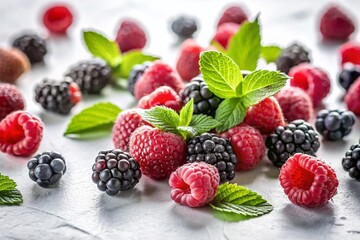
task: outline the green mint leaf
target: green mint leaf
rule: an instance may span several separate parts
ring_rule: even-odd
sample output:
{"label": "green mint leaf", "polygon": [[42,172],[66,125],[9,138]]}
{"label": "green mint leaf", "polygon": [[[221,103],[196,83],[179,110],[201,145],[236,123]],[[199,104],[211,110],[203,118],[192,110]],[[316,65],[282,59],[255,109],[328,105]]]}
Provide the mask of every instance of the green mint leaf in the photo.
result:
{"label": "green mint leaf", "polygon": [[107,102],[102,102],[94,105],[90,107],[85,109],[78,114],[73,116],[64,134],[65,135],[71,135],[77,138],[82,138],[82,134],[90,134],[95,133],[100,131],[104,131],[111,132],[112,127],[116,120],[118,115],[122,110],[117,106],[111,103]]}
{"label": "green mint leaf", "polygon": [[229,57],[222,53],[217,51],[206,51],[201,53],[200,58],[200,70],[203,76],[204,80],[208,86],[211,92],[212,92],[217,96],[221,98],[229,98],[237,96],[236,88],[243,79],[240,70],[233,60]]}
{"label": "green mint leaf", "polygon": [[267,63],[276,62],[280,55],[281,55],[282,49],[280,47],[272,45],[268,45],[270,46],[262,46],[261,51],[261,56]]}
{"label": "green mint leaf", "polygon": [[104,36],[94,31],[84,31],[83,33],[83,37],[86,45],[88,49],[92,54],[93,56],[98,57],[102,59],[108,63],[112,68],[116,67],[120,64],[121,58],[121,54],[119,49],[116,43],[115,42],[108,39]]}
{"label": "green mint leaf", "polygon": [[216,111],[215,119],[221,124],[215,129],[219,132],[222,132],[227,130],[237,125],[242,122],[246,114],[247,109],[244,105],[243,100],[242,98],[231,98],[223,100]]}
{"label": "green mint leaf", "polygon": [[197,135],[198,135],[198,134],[195,128],[194,128],[190,126],[178,126],[177,129],[178,133],[186,140],[187,139],[192,138]]}
{"label": "green mint leaf", "polygon": [[193,99],[191,99],[180,111],[179,115],[180,117],[180,121],[179,125],[182,126],[189,126],[189,125],[191,121],[193,116],[193,112],[194,106]]}
{"label": "green mint leaf", "polygon": [[159,57],[154,56],[145,54],[140,51],[135,50],[123,54],[120,68],[119,73],[119,77],[124,78],[128,78],[133,66],[137,64],[140,64],[146,61],[153,61],[159,59]]}
{"label": "green mint leaf", "polygon": [[21,193],[16,189],[16,185],[15,181],[14,181],[7,176],[5,176],[0,173],[0,205],[17,205],[22,204],[23,200]]}
{"label": "green mint leaf", "polygon": [[226,49],[218,42],[216,40],[212,40],[210,44],[211,46],[215,47],[216,50],[223,53],[226,53]]}
{"label": "green mint leaf", "polygon": [[241,25],[237,33],[230,39],[228,47],[227,53],[234,61],[240,68],[242,70],[248,70],[252,71],[256,69],[258,60],[260,56],[261,48],[261,41],[260,28],[259,23],[257,17],[254,22],[247,22]]}
{"label": "green mint leaf", "polygon": [[244,216],[255,217],[263,215],[273,210],[273,206],[268,203],[262,196],[252,191],[245,187],[234,184],[225,183],[219,186],[217,193],[214,199],[210,204],[212,208],[218,211],[230,213],[233,213]]}
{"label": "green mint leaf", "polygon": [[178,114],[173,110],[169,108],[161,106],[157,106],[148,110],[139,110],[138,112],[141,116],[143,120],[149,123],[155,127],[163,131],[172,133],[179,134],[177,127],[178,127],[180,122],[180,118]]}
{"label": "green mint leaf", "polygon": [[16,188],[16,184],[14,180],[11,179],[7,176],[5,176],[0,173],[0,191],[13,190]]}
{"label": "green mint leaf", "polygon": [[203,133],[208,132],[212,129],[216,128],[220,123],[218,121],[211,117],[206,115],[200,114],[198,115],[194,115],[190,123],[190,127],[191,127],[196,131],[195,135],[199,135]]}

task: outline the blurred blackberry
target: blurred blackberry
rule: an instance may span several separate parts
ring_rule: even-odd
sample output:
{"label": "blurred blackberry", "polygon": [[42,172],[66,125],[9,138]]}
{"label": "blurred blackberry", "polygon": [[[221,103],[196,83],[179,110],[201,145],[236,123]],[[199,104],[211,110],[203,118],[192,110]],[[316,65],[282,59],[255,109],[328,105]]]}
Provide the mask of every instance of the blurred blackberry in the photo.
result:
{"label": "blurred blackberry", "polygon": [[342,165],[344,170],[348,172],[349,172],[349,176],[352,178],[354,178],[359,181],[360,181],[360,144],[353,144],[350,148],[346,153],[344,158],[342,160]]}
{"label": "blurred blackberry", "polygon": [[311,125],[303,120],[295,120],[288,124],[286,127],[280,126],[276,128],[275,133],[270,134],[267,138],[265,144],[268,149],[268,157],[276,167],[280,167],[286,162],[288,158],[296,153],[303,153],[314,156],[320,145],[317,134]]}
{"label": "blurred blackberry", "polygon": [[235,170],[237,159],[233,151],[233,149],[229,141],[225,138],[219,137],[214,134],[204,133],[198,136],[197,136],[190,140],[187,147],[187,155],[186,160],[191,163],[196,161],[197,162],[205,162],[209,164],[214,165],[219,171],[220,179],[220,183],[232,180],[235,176]]}
{"label": "blurred blackberry", "polygon": [[101,191],[105,191],[109,195],[116,195],[119,191],[123,191],[128,190],[134,187],[139,181],[142,175],[140,170],[140,166],[138,162],[128,153],[117,149],[112,149],[114,150],[100,151],[96,158],[92,168],[93,172],[92,177],[93,182],[97,184],[98,189]]}
{"label": "blurred blackberry", "polygon": [[351,111],[343,110],[330,110],[324,109],[318,112],[316,121],[315,125],[316,129],[326,140],[335,141],[339,140],[346,136],[350,133],[355,122],[355,115]]}
{"label": "blurred blackberry", "polygon": [[153,63],[151,62],[147,61],[140,64],[138,64],[134,65],[129,75],[128,80],[128,90],[134,97],[134,88],[136,83],[143,74],[146,69]]}
{"label": "blurred blackberry", "polygon": [[67,73],[64,75],[70,77],[73,81],[77,83],[80,88],[82,93],[93,94],[99,94],[103,88],[107,87],[107,84],[111,82],[112,76],[112,70],[105,62],[96,60],[89,60],[80,62],[75,65],[71,66]]}
{"label": "blurred blackberry", "polygon": [[47,53],[47,48],[45,39],[42,38],[35,34],[27,34],[20,36],[15,39],[14,40],[12,44],[13,47],[18,49],[22,51],[28,58],[31,63],[32,64],[40,62],[43,62],[44,58],[44,57]]}
{"label": "blurred blackberry", "polygon": [[29,170],[29,177],[39,185],[42,187],[48,187],[58,182],[65,173],[66,171],[66,164],[65,160],[61,154],[57,152],[50,151],[48,152],[44,152],[35,156],[28,161],[27,166]]}
{"label": "blurred blackberry", "polygon": [[181,16],[179,17],[173,21],[171,27],[174,33],[181,37],[188,38],[192,36],[197,30],[198,28],[196,19],[186,16]]}
{"label": "blurred blackberry", "polygon": [[340,85],[347,91],[350,87],[360,76],[360,67],[354,65],[350,63],[346,63],[343,69],[339,75],[338,80]]}
{"label": "blurred blackberry", "polygon": [[78,85],[69,78],[68,78],[63,81],[59,82],[53,80],[45,79],[39,84],[35,88],[35,100],[45,109],[56,113],[63,114],[68,114],[72,108],[81,100],[81,93]]}
{"label": "blurred blackberry", "polygon": [[291,68],[300,64],[301,63],[306,62],[310,63],[309,52],[306,48],[296,43],[295,43],[284,49],[283,50],[281,54],[276,63],[277,67],[277,69],[284,73],[288,74]]}
{"label": "blurred blackberry", "polygon": [[184,104],[188,103],[192,97],[193,98],[194,104],[194,114],[205,114],[210,116],[214,116],[217,108],[222,100],[211,92],[203,79],[204,78],[200,75],[191,80],[180,93],[180,96]]}

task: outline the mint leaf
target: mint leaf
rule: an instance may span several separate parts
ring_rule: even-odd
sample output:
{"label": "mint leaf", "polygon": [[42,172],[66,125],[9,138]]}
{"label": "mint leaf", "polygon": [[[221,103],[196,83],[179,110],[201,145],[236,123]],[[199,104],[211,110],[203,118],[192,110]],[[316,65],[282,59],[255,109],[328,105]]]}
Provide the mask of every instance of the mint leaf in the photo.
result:
{"label": "mint leaf", "polygon": [[126,78],[128,78],[133,66],[137,64],[140,64],[146,61],[153,61],[157,59],[159,59],[159,57],[154,56],[145,54],[140,51],[133,50],[122,55],[122,58],[121,65],[119,73],[119,77]]}
{"label": "mint leaf", "polygon": [[16,184],[14,180],[11,179],[7,176],[5,176],[0,173],[0,191],[12,190],[16,188]]}
{"label": "mint leaf", "polygon": [[139,110],[138,112],[141,116],[143,120],[149,123],[155,127],[161,130],[166,132],[170,132],[175,134],[179,134],[177,127],[178,127],[180,122],[180,118],[178,114],[173,110],[169,108],[161,106],[157,106],[148,110]]}
{"label": "mint leaf", "polygon": [[227,52],[228,56],[232,58],[236,64],[240,67],[241,70],[248,70],[252,71],[256,69],[258,58],[259,60],[261,49],[261,41],[260,28],[259,23],[257,17],[254,22],[247,22],[241,25],[237,33],[230,39]]}
{"label": "mint leaf", "polygon": [[194,115],[190,123],[190,125],[196,132],[195,136],[196,135],[199,135],[206,132],[210,131],[212,129],[216,128],[220,123],[216,120],[211,117],[206,115],[201,114],[199,115]]}
{"label": "mint leaf", "polygon": [[224,53],[226,53],[226,49],[218,42],[216,40],[212,40],[210,44],[211,46],[215,47],[217,51]]}
{"label": "mint leaf", "polygon": [[231,98],[223,100],[216,111],[215,119],[221,124],[215,129],[219,132],[222,132],[227,130],[237,125],[242,122],[246,114],[247,109],[244,105],[243,100],[242,98]]}
{"label": "mint leaf", "polygon": [[240,70],[233,60],[224,54],[220,52],[216,51],[206,51],[201,53],[200,58],[200,70],[203,75],[204,80],[208,86],[211,92],[212,92],[217,96],[221,98],[229,98],[237,96],[236,88],[243,79]]}
{"label": "mint leaf", "polygon": [[280,55],[281,55],[282,49],[280,47],[272,45],[268,45],[270,46],[262,46],[261,51],[261,57],[264,58],[267,63],[276,62]]}
{"label": "mint leaf", "polygon": [[73,116],[64,134],[65,135],[74,135],[74,137],[82,137],[76,134],[92,133],[100,131],[106,131],[110,132],[112,127],[116,120],[118,115],[122,110],[115,105],[109,102],[101,102],[81,111],[78,115]]}
{"label": "mint leaf", "polygon": [[116,67],[120,64],[121,58],[121,54],[119,49],[116,43],[115,42],[108,39],[104,36],[94,31],[83,31],[83,37],[86,45],[88,49],[92,54],[93,56],[98,57],[102,59],[108,63],[112,68]]}
{"label": "mint leaf", "polygon": [[7,176],[5,176],[0,173],[0,205],[17,205],[22,204],[23,200],[21,193],[16,189],[16,185],[15,181],[14,181]]}
{"label": "mint leaf", "polygon": [[273,210],[273,206],[268,203],[262,196],[252,191],[245,187],[234,184],[225,183],[219,186],[217,193],[214,199],[210,204],[212,208],[218,211],[232,213],[245,216],[255,217],[263,215]]}
{"label": "mint leaf", "polygon": [[180,116],[180,120],[179,125],[182,126],[189,126],[189,125],[191,121],[193,116],[193,113],[194,105],[192,97],[191,100],[184,106],[183,107],[180,111],[179,116]]}

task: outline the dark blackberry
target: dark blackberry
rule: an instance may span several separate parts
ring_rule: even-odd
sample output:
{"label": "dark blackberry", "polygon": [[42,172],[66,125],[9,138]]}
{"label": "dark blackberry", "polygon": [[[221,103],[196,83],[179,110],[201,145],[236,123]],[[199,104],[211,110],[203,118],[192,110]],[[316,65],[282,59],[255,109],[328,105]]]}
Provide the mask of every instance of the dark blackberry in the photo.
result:
{"label": "dark blackberry", "polygon": [[93,182],[97,184],[98,189],[101,191],[105,191],[109,195],[116,195],[119,191],[123,191],[128,190],[134,187],[139,181],[142,175],[140,170],[140,166],[138,162],[128,153],[117,149],[112,149],[114,150],[100,151],[96,158],[92,168],[93,172],[92,177]]}
{"label": "dark blackberry", "polygon": [[89,60],[80,62],[75,65],[71,66],[65,75],[69,77],[74,80],[73,81],[77,83],[80,88],[82,93],[93,94],[99,94],[103,88],[104,88],[111,82],[112,76],[112,70],[105,62],[96,60]]}
{"label": "dark blackberry", "polygon": [[300,64],[301,63],[306,62],[310,63],[309,52],[306,48],[296,43],[295,43],[284,49],[283,50],[281,54],[276,63],[277,67],[277,69],[287,74],[288,74],[291,68]]}
{"label": "dark blackberry", "polygon": [[151,62],[146,61],[145,63],[139,64],[134,65],[129,75],[128,80],[128,90],[134,97],[134,89],[135,85],[138,80],[143,74],[146,69],[153,63]]}
{"label": "dark blackberry", "polygon": [[350,63],[346,63],[343,69],[339,75],[338,80],[340,85],[346,90],[348,90],[353,83],[360,77],[360,67],[358,67]]}
{"label": "dark blackberry", "polygon": [[214,116],[217,108],[223,99],[216,96],[210,91],[208,87],[204,81],[202,76],[200,75],[191,80],[180,93],[180,96],[184,104],[188,103],[192,97],[194,101],[194,114],[205,114],[210,116]]}
{"label": "dark blackberry", "polygon": [[349,176],[352,178],[354,178],[359,181],[360,181],[360,144],[353,144],[350,148],[346,153],[344,158],[342,160],[342,165],[344,170],[348,172],[349,172]]}
{"label": "dark blackberry", "polygon": [[280,167],[286,162],[288,158],[296,153],[303,153],[314,156],[320,145],[317,134],[311,125],[303,120],[295,120],[290,123],[285,127],[281,126],[277,127],[274,133],[270,134],[267,138],[265,144],[268,149],[268,157],[276,167]]}
{"label": "dark blackberry", "polygon": [[68,78],[63,81],[59,82],[53,80],[45,79],[39,84],[35,88],[35,100],[45,109],[56,113],[63,114],[68,114],[72,108],[81,100],[81,93],[78,85],[69,78]]}
{"label": "dark blackberry", "polygon": [[47,53],[47,48],[45,39],[42,38],[35,34],[25,34],[14,39],[12,46],[22,51],[28,58],[31,63],[32,64],[40,62],[43,62],[44,58],[44,57]]}
{"label": "dark blackberry", "polygon": [[42,187],[48,187],[58,182],[65,173],[66,171],[66,164],[65,160],[61,154],[57,152],[51,151],[47,151],[49,152],[44,152],[35,156],[28,161],[27,166],[29,170],[29,177],[39,185]]}
{"label": "dark blackberry", "polygon": [[173,21],[171,27],[174,33],[181,37],[188,38],[192,36],[197,30],[198,28],[196,19],[193,18],[188,16],[181,16],[179,17]]}
{"label": "dark blackberry", "polygon": [[209,164],[214,165],[219,171],[220,179],[220,183],[232,180],[235,176],[235,170],[237,159],[233,151],[233,149],[228,139],[216,136],[215,134],[204,133],[191,139],[187,146],[187,154],[186,158],[187,162],[205,162]]}
{"label": "dark blackberry", "polygon": [[339,140],[346,136],[350,133],[355,122],[355,115],[351,111],[345,110],[330,110],[324,109],[318,112],[316,121],[315,125],[316,129],[326,140],[335,141]]}

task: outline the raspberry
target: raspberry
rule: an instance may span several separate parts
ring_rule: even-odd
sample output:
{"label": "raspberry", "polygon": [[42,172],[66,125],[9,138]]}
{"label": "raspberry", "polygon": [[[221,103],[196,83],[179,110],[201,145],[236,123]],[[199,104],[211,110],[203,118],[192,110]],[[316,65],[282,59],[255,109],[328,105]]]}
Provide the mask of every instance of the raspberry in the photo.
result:
{"label": "raspberry", "polygon": [[179,17],[173,21],[171,27],[174,33],[178,35],[180,37],[186,38],[190,37],[196,32],[198,28],[196,19],[188,16],[181,16]]}
{"label": "raspberry", "polygon": [[355,31],[355,26],[353,21],[347,12],[340,7],[335,5],[331,5],[325,10],[321,18],[320,23],[320,31],[324,39],[335,40],[345,40]]}
{"label": "raspberry", "polygon": [[129,75],[128,80],[128,90],[134,97],[135,85],[136,83],[140,78],[143,74],[146,69],[152,64],[152,62],[146,61],[141,64],[137,64],[133,66]]}
{"label": "raspberry", "polygon": [[348,172],[350,177],[360,181],[360,144],[353,144],[350,148],[346,153],[345,156],[342,160],[342,165],[344,170]]}
{"label": "raspberry", "polygon": [[337,188],[339,184],[335,171],[326,163],[312,156],[298,153],[288,159],[284,166],[281,168],[279,177],[280,183],[289,199],[293,203],[301,206],[310,207],[315,207],[325,205],[337,192]]}
{"label": "raspberry", "polygon": [[249,108],[245,117],[244,122],[251,126],[252,126],[260,130],[261,133],[266,135],[272,133],[276,127],[285,125],[283,114],[280,105],[274,97],[270,97],[265,99],[259,103]]}
{"label": "raspberry", "polygon": [[231,6],[226,9],[223,13],[219,21],[217,26],[219,27],[221,25],[225,23],[231,22],[232,23],[242,24],[244,21],[248,20],[248,17],[246,13],[241,6],[235,5],[236,6]]}
{"label": "raspberry", "polygon": [[22,94],[19,89],[15,86],[10,84],[1,84],[0,82],[0,121],[6,117],[6,116],[12,112],[19,110],[23,110],[24,108],[24,100]]}
{"label": "raspberry", "polygon": [[29,113],[22,111],[15,111],[9,115],[0,122],[0,150],[6,153],[17,156],[27,156],[31,155],[36,152],[39,146],[42,139],[43,133],[43,124],[40,119],[34,116]]}
{"label": "raspberry", "polygon": [[146,35],[144,31],[140,25],[136,22],[128,19],[123,21],[122,22],[117,32],[115,41],[116,41],[122,53],[132,50],[136,49],[140,50],[145,47],[146,41]]}
{"label": "raspberry", "polygon": [[13,41],[12,46],[22,51],[28,58],[31,64],[37,63],[39,62],[43,62],[44,58],[44,57],[47,53],[47,48],[45,39],[42,38],[35,34],[25,34],[18,37]]}
{"label": "raspberry", "polygon": [[306,91],[312,100],[314,108],[315,107],[319,106],[322,101],[330,92],[331,86],[331,82],[329,77],[327,73],[323,70],[319,68],[314,67],[307,63],[303,63],[297,66],[296,66],[290,70],[289,75],[292,78],[290,82],[291,86],[299,87]]}
{"label": "raspberry", "polygon": [[359,65],[360,67],[360,43],[354,42],[348,42],[340,46],[341,63],[343,64],[347,63],[351,63],[355,65]]}
{"label": "raspberry", "polygon": [[149,126],[142,126],[135,130],[130,139],[130,152],[133,157],[139,161],[141,169],[144,175],[157,180],[161,180],[169,177],[172,172],[185,163],[186,143],[181,137],[171,133],[165,132]]}
{"label": "raspberry", "polygon": [[143,97],[139,100],[137,108],[138,107],[144,109],[149,109],[156,106],[165,106],[179,112],[182,107],[182,102],[180,98],[176,92],[170,87],[166,86],[162,86],[158,88],[153,92]]}
{"label": "raspberry", "polygon": [[217,30],[212,40],[218,42],[222,47],[226,49],[230,40],[234,34],[238,31],[240,25],[235,23],[231,23],[225,23],[220,25]]}
{"label": "raspberry", "polygon": [[197,44],[194,39],[188,39],[181,45],[180,54],[176,64],[176,69],[181,77],[184,81],[188,81],[193,78],[200,74],[199,64],[200,54],[202,51],[206,50],[206,49]]}
{"label": "raspberry", "polygon": [[306,62],[310,63],[311,62],[309,50],[305,47],[297,43],[293,43],[282,51],[280,56],[279,57],[276,62],[277,68],[279,70],[287,74],[288,74],[291,68],[300,64],[301,63]]}
{"label": "raspberry", "polygon": [[344,100],[346,104],[348,109],[354,113],[355,115],[360,116],[360,76],[351,86],[348,91],[346,95]]}
{"label": "raspberry", "polygon": [[232,146],[235,154],[238,160],[236,166],[236,171],[249,170],[255,168],[265,155],[265,150],[266,150],[264,141],[262,136],[260,132],[256,129],[243,123],[230,129],[225,132],[221,133],[220,136],[229,139]]}
{"label": "raspberry", "polygon": [[194,207],[200,207],[205,205],[213,200],[216,194],[219,184],[219,176],[217,168],[211,165],[201,162],[197,162],[193,163],[189,163],[182,166],[177,169],[171,175],[169,180],[169,184],[172,189],[171,192],[171,197],[175,202],[185,206]]}
{"label": "raspberry", "polygon": [[134,91],[136,99],[139,100],[144,96],[150,94],[156,89],[162,86],[168,86],[174,89],[177,93],[184,88],[183,83],[180,78],[177,72],[167,64],[161,61],[157,60],[151,66],[146,69],[144,73],[136,83],[135,86],[135,91]]}
{"label": "raspberry", "polygon": [[303,120],[307,121],[311,119],[313,115],[313,107],[312,102],[308,94],[300,88],[288,86],[284,88],[279,92],[275,96],[282,110],[285,119],[289,122],[299,119],[303,119]]}
{"label": "raspberry", "polygon": [[129,151],[129,144],[130,138],[133,132],[139,127],[148,123],[142,120],[141,116],[137,113],[135,109],[130,109],[124,111],[120,113],[113,127],[112,132],[112,140],[114,144],[115,148],[125,151]]}
{"label": "raspberry", "polygon": [[55,5],[46,9],[43,15],[43,23],[45,27],[49,30],[49,32],[57,34],[65,34],[67,30],[71,25],[73,21],[73,15],[71,10],[68,6],[62,5]]}
{"label": "raspberry", "polygon": [[0,81],[11,83],[14,83],[23,73],[27,72],[30,68],[30,63],[27,57],[24,53],[17,49],[6,49],[0,48]]}

